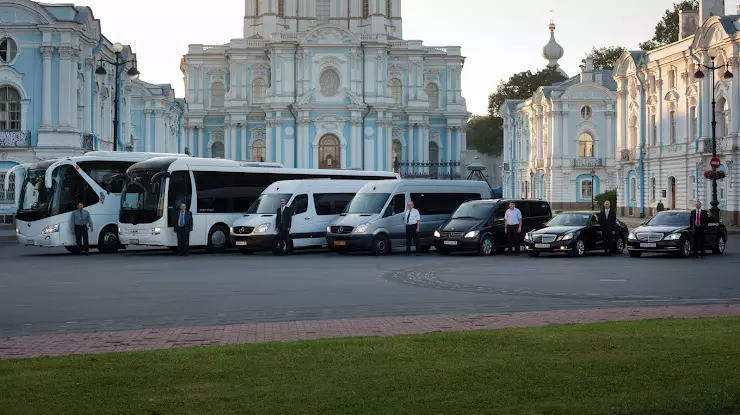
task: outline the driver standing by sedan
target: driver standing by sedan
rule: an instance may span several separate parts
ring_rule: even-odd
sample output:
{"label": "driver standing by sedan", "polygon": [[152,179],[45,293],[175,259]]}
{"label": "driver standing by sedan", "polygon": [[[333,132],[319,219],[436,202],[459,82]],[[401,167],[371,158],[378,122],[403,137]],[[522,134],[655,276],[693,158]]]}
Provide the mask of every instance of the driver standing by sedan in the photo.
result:
{"label": "driver standing by sedan", "polygon": [[604,248],[605,252],[608,256],[612,256],[614,240],[613,237],[613,232],[616,222],[616,212],[610,209],[611,205],[609,200],[604,201],[604,209],[600,212],[599,217],[600,225],[603,237]]}

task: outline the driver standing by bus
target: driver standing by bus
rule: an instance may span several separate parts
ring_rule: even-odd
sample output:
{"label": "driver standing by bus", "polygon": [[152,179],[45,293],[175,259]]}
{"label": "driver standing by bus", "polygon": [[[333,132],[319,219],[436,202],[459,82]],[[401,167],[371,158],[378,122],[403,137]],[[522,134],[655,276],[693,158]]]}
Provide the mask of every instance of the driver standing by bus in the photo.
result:
{"label": "driver standing by bus", "polygon": [[89,212],[84,209],[84,204],[78,201],[77,208],[72,214],[72,232],[75,237],[77,246],[81,253],[89,256],[89,243],[88,228],[91,233],[93,230],[93,224]]}

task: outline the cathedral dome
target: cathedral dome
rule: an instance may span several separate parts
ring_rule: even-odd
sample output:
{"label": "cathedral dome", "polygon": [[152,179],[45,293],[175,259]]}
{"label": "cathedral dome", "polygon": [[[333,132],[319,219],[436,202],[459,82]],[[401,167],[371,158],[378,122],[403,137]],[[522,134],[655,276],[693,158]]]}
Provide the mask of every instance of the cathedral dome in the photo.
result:
{"label": "cathedral dome", "polygon": [[556,27],[553,21],[550,22],[549,28],[551,32],[550,40],[546,46],[542,49],[542,56],[549,61],[548,66],[559,66],[558,60],[564,56],[564,51],[563,47],[559,45],[555,39],[554,32]]}

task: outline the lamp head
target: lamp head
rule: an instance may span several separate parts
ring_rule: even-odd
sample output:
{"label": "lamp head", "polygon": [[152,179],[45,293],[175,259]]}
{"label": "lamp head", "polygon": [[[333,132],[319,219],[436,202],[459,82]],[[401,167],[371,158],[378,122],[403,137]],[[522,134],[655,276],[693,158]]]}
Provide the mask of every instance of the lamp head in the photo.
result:
{"label": "lamp head", "polygon": [[704,72],[700,70],[697,70],[695,74],[694,73],[694,78],[697,79],[703,79],[705,76]]}
{"label": "lamp head", "polygon": [[102,59],[101,58],[99,65],[96,69],[95,73],[96,75],[100,75],[102,76],[107,75],[107,72],[102,63]]}
{"label": "lamp head", "polygon": [[136,67],[134,66],[133,66],[127,71],[127,75],[131,77],[134,77],[139,75],[140,74]]}
{"label": "lamp head", "polygon": [[124,48],[123,44],[117,42],[112,45],[112,51],[117,54],[122,52]]}
{"label": "lamp head", "polygon": [[735,76],[728,70],[727,69],[723,75],[723,78],[726,80],[732,79]]}

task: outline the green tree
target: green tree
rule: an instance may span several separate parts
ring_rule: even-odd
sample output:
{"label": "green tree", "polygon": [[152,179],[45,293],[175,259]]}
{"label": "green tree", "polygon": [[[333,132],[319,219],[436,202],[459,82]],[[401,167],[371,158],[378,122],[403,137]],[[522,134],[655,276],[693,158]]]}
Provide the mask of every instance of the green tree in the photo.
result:
{"label": "green tree", "polygon": [[503,121],[501,117],[481,116],[474,116],[469,119],[467,126],[467,138],[468,148],[490,155],[500,155],[503,149]]}
{"label": "green tree", "polygon": [[531,97],[539,87],[551,85],[555,83],[565,81],[567,77],[558,72],[556,67],[548,67],[535,73],[528,71],[518,73],[514,75],[506,81],[502,81],[498,86],[495,92],[489,95],[488,109],[490,117],[499,117],[499,109],[506,99],[526,99]]}
{"label": "green tree", "polygon": [[626,50],[624,47],[616,46],[611,46],[609,47],[605,47],[599,48],[593,47],[591,51],[588,55],[589,58],[593,59],[594,69],[613,69],[618,59],[623,55]]}
{"label": "green tree", "polygon": [[640,48],[647,51],[676,42],[679,38],[680,29],[679,26],[679,12],[685,10],[698,10],[699,6],[698,0],[682,0],[678,3],[674,3],[673,9],[666,10],[664,15],[656,26],[653,38],[639,45]]}
{"label": "green tree", "polygon": [[595,196],[594,199],[598,206],[602,207],[605,201],[610,200],[612,209],[617,209],[617,189],[610,189],[600,194]]}

